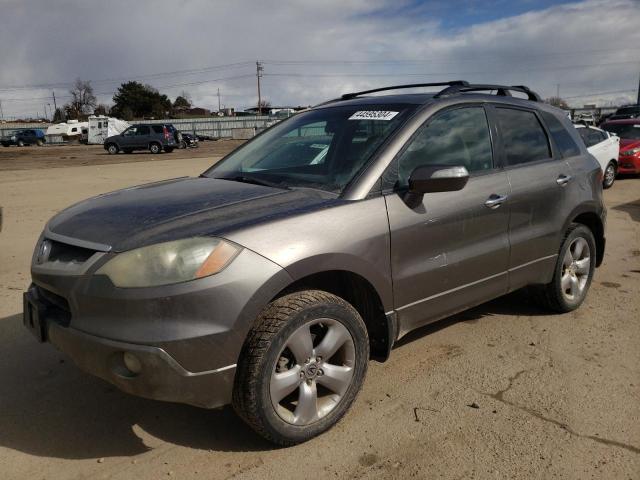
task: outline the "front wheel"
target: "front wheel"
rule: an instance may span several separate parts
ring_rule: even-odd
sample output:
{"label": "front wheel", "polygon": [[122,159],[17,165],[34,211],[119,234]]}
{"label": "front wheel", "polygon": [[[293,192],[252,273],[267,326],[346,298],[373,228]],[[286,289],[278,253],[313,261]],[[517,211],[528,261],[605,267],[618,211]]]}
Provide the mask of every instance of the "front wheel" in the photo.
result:
{"label": "front wheel", "polygon": [[567,231],[558,256],[553,278],[550,283],[539,288],[539,296],[542,303],[552,310],[562,313],[577,309],[585,299],[593,277],[596,263],[596,247],[593,235],[589,228],[581,224],[572,224]]}
{"label": "front wheel", "polygon": [[615,164],[613,162],[609,162],[604,172],[603,186],[604,190],[610,188],[614,183],[617,171]]}
{"label": "front wheel", "polygon": [[287,295],[276,300],[267,306],[248,335],[241,353],[234,385],[233,405],[237,413],[258,433],[270,441],[282,445],[291,445],[309,440],[332,427],[345,414],[358,394],[365,377],[369,355],[369,344],[366,327],[358,312],[349,303],[336,296],[319,290],[308,290]]}
{"label": "front wheel", "polygon": [[107,151],[110,155],[114,155],[118,153],[119,149],[117,145],[115,144],[109,144],[107,147]]}

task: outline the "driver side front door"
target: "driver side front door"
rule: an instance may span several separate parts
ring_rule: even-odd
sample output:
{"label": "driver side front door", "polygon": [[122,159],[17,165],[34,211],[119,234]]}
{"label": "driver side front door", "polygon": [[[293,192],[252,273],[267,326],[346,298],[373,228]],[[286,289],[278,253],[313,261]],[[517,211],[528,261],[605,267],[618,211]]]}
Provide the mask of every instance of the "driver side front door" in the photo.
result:
{"label": "driver side front door", "polygon": [[[390,227],[391,249],[391,266],[393,278],[394,306],[398,316],[399,337],[413,329],[501,295],[508,291],[509,227],[509,183],[503,170],[495,165],[493,159],[492,134],[484,107],[480,105],[464,105],[438,112],[419,128],[391,165],[397,169],[397,188],[385,196]],[[470,173],[469,183],[460,191],[424,194],[422,203],[412,209],[403,199],[410,174],[419,165],[464,165]]]}

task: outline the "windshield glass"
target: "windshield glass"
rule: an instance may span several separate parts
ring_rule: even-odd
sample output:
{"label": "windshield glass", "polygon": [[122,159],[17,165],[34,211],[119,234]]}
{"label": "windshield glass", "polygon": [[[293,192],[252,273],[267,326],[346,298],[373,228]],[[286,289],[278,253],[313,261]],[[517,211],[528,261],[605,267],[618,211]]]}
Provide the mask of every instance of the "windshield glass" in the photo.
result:
{"label": "windshield glass", "polygon": [[285,188],[308,187],[339,193],[366,164],[376,150],[409,116],[415,109],[415,105],[387,105],[361,105],[326,108],[305,112],[285,120],[231,154],[225,159],[204,173],[206,177],[232,179],[242,181],[251,180]]}
{"label": "windshield glass", "polygon": [[640,124],[606,124],[601,127],[605,130],[615,134],[624,139],[629,139],[640,140]]}

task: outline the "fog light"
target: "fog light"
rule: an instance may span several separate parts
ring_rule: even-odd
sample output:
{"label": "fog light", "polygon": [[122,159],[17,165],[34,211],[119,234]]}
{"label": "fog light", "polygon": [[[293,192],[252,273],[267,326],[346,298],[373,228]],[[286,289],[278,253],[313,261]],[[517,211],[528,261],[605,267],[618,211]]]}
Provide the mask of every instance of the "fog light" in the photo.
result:
{"label": "fog light", "polygon": [[125,365],[127,369],[131,371],[132,373],[137,374],[141,372],[142,366],[140,360],[133,354],[129,352],[125,352],[123,355],[123,360]]}

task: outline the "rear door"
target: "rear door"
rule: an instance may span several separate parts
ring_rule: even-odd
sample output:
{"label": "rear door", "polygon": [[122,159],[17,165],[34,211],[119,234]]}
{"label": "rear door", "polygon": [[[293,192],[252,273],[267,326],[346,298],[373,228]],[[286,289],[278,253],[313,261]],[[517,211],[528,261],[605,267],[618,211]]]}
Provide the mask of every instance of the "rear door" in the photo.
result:
{"label": "rear door", "polygon": [[136,134],[134,138],[134,144],[135,148],[146,148],[149,144],[151,140],[151,128],[147,125],[140,125],[137,129]]}
{"label": "rear door", "polygon": [[[572,207],[567,201],[567,190],[572,182],[570,166],[550,140],[549,134],[536,110],[511,106],[493,105],[490,109],[492,118],[498,127],[501,157],[511,188],[509,207],[509,236],[510,244],[509,267],[509,289],[514,290],[530,283],[551,281],[548,275],[552,274],[559,248],[559,236]],[[575,147],[574,154],[579,155],[580,151]]]}
{"label": "rear door", "polygon": [[[391,179],[397,187],[385,196],[389,216],[394,299],[401,335],[412,329],[503,294],[507,289],[507,271],[509,251],[508,236],[508,209],[509,187],[505,172],[496,166],[493,159],[492,136],[485,110],[482,105],[466,104],[438,112],[420,127],[391,164],[384,177],[385,183]],[[464,165],[471,174],[466,186],[460,191],[425,194],[421,204],[412,209],[403,199],[410,174],[417,166],[430,165]]]}

